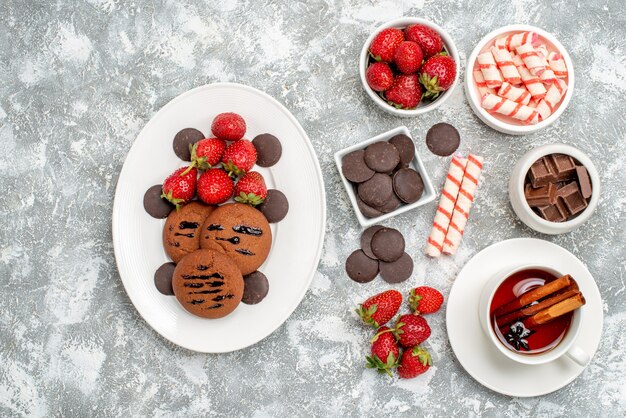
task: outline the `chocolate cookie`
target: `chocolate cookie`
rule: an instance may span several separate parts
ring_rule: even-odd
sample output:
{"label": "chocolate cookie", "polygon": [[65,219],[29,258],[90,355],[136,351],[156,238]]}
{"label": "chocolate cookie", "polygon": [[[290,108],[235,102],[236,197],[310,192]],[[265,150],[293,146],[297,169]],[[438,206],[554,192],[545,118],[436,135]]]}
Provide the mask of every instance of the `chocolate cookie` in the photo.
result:
{"label": "chocolate cookie", "polygon": [[181,159],[185,161],[191,161],[191,157],[190,146],[194,144],[198,141],[205,138],[204,134],[198,130],[193,128],[185,128],[177,133],[174,138],[173,143],[173,149],[176,155]]}
{"label": "chocolate cookie", "polygon": [[366,283],[371,281],[378,275],[378,261],[370,258],[361,250],[356,250],[347,258],[345,266],[348,276],[353,280],[360,283]]}
{"label": "chocolate cookie", "polygon": [[401,256],[400,258],[392,262],[385,262],[381,261],[379,264],[380,274],[384,281],[391,284],[403,282],[411,276],[414,267],[412,258],[405,252]]}
{"label": "chocolate cookie", "polygon": [[173,273],[176,266],[176,263],[169,262],[160,266],[156,271],[154,277],[154,282],[156,287],[159,292],[165,295],[174,295],[172,284]]}
{"label": "chocolate cookie", "polygon": [[257,159],[256,164],[262,167],[270,167],[276,164],[279,160],[282,154],[282,147],[280,141],[273,135],[265,133],[257,136],[252,140],[252,142],[257,152]]}
{"label": "chocolate cookie", "polygon": [[287,198],[281,191],[274,189],[268,189],[266,198],[263,203],[262,203],[256,207],[266,218],[268,222],[273,223],[279,222],[287,215],[289,208],[289,204]]}
{"label": "chocolate cookie", "polygon": [[357,194],[356,197],[357,205],[362,214],[367,218],[374,218],[383,215],[383,212],[373,207],[366,204]]}
{"label": "chocolate cookie", "polygon": [[383,206],[391,196],[393,193],[392,181],[390,176],[385,174],[376,173],[372,178],[358,185],[358,194],[363,201],[365,203],[370,206],[377,207]]}
{"label": "chocolate cookie", "polygon": [[368,167],[377,172],[382,173],[389,173],[397,166],[400,161],[400,156],[398,151],[394,145],[385,141],[379,141],[381,142],[376,142],[370,145],[365,149],[364,160]]}
{"label": "chocolate cookie", "polygon": [[158,219],[166,218],[175,207],[165,199],[161,197],[162,193],[162,185],[158,184],[149,188],[144,195],[143,202],[144,208],[149,215]]}
{"label": "chocolate cookie", "polygon": [[209,206],[197,201],[193,201],[171,212],[166,221],[163,231],[163,243],[164,249],[168,256],[177,264],[185,255],[200,249],[200,229],[207,216],[216,208],[213,206]]}
{"label": "chocolate cookie", "polygon": [[445,123],[439,123],[432,126],[428,131],[426,137],[426,144],[430,151],[436,155],[441,156],[449,156],[459,147],[460,141],[460,136],[458,130],[452,125]]}
{"label": "chocolate cookie", "polygon": [[208,249],[201,249],[185,256],[177,265],[174,271],[172,283],[175,296],[184,309],[197,316],[214,319],[226,316],[238,306],[242,298],[244,289],[244,280],[238,267],[230,257]]}
{"label": "chocolate cookie", "polygon": [[252,274],[265,260],[269,253],[272,242],[272,233],[268,222],[262,213],[253,207],[239,203],[230,203],[218,207],[207,217],[202,228],[200,244],[203,249],[216,244],[222,247],[227,255],[233,259],[243,275]]}
{"label": "chocolate cookie", "polygon": [[402,168],[393,175],[393,188],[395,195],[397,195],[399,199],[408,204],[416,202],[422,196],[424,189],[424,184],[421,175],[415,170],[408,168]]}
{"label": "chocolate cookie", "polygon": [[364,150],[356,150],[344,156],[342,160],[342,173],[350,182],[360,183],[370,179],[375,173],[375,171],[369,168],[365,162],[364,158],[365,152]]}
{"label": "chocolate cookie", "polygon": [[395,261],[401,257],[405,249],[405,242],[403,236],[398,230],[391,228],[382,228],[373,235],[371,242],[372,253],[381,261],[390,262]]}
{"label": "chocolate cookie", "polygon": [[265,298],[269,290],[269,283],[267,278],[261,271],[256,271],[248,275],[244,276],[244,290],[242,302],[249,305],[257,304]]}
{"label": "chocolate cookie", "polygon": [[407,167],[413,159],[415,155],[415,146],[412,139],[406,135],[400,134],[391,138],[388,142],[395,146],[399,153],[400,159],[399,163],[400,167]]}
{"label": "chocolate cookie", "polygon": [[372,253],[371,246],[371,241],[374,234],[384,227],[379,225],[375,225],[366,229],[362,234],[360,240],[360,244],[361,248],[365,254],[369,257],[373,259],[378,258]]}

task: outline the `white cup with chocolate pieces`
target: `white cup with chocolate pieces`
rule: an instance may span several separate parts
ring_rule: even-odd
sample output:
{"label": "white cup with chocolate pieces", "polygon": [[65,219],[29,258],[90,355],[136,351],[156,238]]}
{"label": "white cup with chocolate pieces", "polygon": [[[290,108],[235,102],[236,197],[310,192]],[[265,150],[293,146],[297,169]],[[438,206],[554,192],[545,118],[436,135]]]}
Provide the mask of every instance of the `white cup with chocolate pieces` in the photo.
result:
{"label": "white cup with chocolate pieces", "polygon": [[591,160],[582,152],[576,148],[563,144],[553,144],[539,147],[528,152],[521,158],[513,169],[509,183],[509,195],[512,207],[521,221],[534,230],[543,233],[553,235],[570,232],[578,228],[592,216],[598,204],[601,187],[598,172]]}
{"label": "white cup with chocolate pieces", "polygon": [[524,265],[494,276],[484,287],[479,303],[479,316],[482,327],[493,346],[505,356],[516,362],[529,365],[539,365],[554,361],[565,355],[581,366],[586,366],[590,359],[589,354],[576,344],[584,313],[585,299],[575,279],[570,275],[546,266]]}

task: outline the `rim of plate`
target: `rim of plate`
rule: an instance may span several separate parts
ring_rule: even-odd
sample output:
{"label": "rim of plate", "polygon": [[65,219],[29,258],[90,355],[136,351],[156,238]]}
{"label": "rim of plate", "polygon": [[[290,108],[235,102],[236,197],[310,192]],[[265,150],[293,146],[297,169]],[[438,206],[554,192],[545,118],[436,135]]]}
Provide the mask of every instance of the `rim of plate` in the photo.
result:
{"label": "rim of plate", "polygon": [[[172,99],[153,114],[135,138],[125,158],[117,179],[113,203],[112,220],[112,239],[117,270],[127,295],[136,310],[152,329],[162,337],[174,344],[195,352],[212,353],[224,353],[236,351],[249,347],[265,339],[280,327],[293,313],[300,304],[309,289],[320,260],[325,238],[325,228],[327,216],[327,210],[324,180],[318,158],[308,135],[296,118],[285,106],[273,97],[266,93],[253,87],[237,83],[225,82],[219,82],[199,86],[182,93]],[[315,171],[321,187],[320,201],[321,205],[321,233],[315,254],[316,263],[314,268],[309,274],[303,289],[293,301],[286,316],[271,327],[255,341],[226,350],[212,351],[200,351],[185,344],[173,341],[156,327],[151,318],[144,316],[128,291],[119,261],[121,257],[119,245],[115,245],[119,238],[116,231],[119,222],[118,217],[118,191],[120,187],[120,181],[127,167],[126,163],[131,155],[136,151],[135,142],[157,118],[162,117],[167,110],[188,97],[197,93],[202,90],[210,90],[218,88],[231,88],[240,89],[260,96],[274,104],[289,120],[306,140],[306,146],[313,160]]]}

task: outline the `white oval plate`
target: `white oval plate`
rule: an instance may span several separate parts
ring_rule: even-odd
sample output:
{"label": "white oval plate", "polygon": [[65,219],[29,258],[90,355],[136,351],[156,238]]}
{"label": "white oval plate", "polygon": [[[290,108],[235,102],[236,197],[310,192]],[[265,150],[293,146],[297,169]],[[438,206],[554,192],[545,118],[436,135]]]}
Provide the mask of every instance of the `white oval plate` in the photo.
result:
{"label": "white oval plate", "polygon": [[564,356],[552,362],[533,366],[523,365],[507,358],[496,348],[485,334],[479,321],[478,306],[483,287],[489,279],[500,272],[518,266],[531,264],[547,266],[572,275],[577,282],[587,302],[581,309],[585,309],[580,331],[575,343],[593,357],[599,345],[603,323],[602,300],[594,279],[583,263],[571,253],[555,244],[543,240],[528,238],[520,238],[503,241],[486,248],[477,254],[466,264],[458,275],[452,287],[447,304],[446,318],[448,335],[451,346],[459,362],[475,380],[492,390],[509,396],[524,397],[539,396],[558,390],[571,382],[583,372],[584,368]]}
{"label": "white oval plate", "polygon": [[[272,97],[253,88],[237,84],[223,83],[198,87],[175,98],[157,112],[141,131],[130,150],[119,177],[113,209],[113,242],[118,269],[127,294],[143,318],[161,335],[176,344],[191,350],[210,353],[229,352],[247,347],[265,338],[281,325],[297,307],[307,291],[320,259],[325,230],[326,210],[324,187],[320,166],[308,136],[290,112]],[[273,244],[267,261],[258,269],[266,274],[270,283],[269,295],[258,305],[240,304],[234,312],[224,318],[212,320],[196,317],[184,310],[173,296],[164,296],[156,290],[153,279],[155,270],[164,263],[170,261],[163,250],[161,237],[164,220],[157,220],[148,215],[143,208],[143,197],[146,190],[153,185],[162,183],[165,177],[178,167],[185,165],[173,152],[172,141],[178,130],[193,126],[209,136],[212,119],[218,114],[230,111],[241,114],[247,122],[246,139],[262,133],[271,133],[281,140],[283,150],[281,160],[271,169],[254,168],[264,175],[268,188],[280,189],[289,200],[290,208],[287,217],[278,224],[272,224]]]}

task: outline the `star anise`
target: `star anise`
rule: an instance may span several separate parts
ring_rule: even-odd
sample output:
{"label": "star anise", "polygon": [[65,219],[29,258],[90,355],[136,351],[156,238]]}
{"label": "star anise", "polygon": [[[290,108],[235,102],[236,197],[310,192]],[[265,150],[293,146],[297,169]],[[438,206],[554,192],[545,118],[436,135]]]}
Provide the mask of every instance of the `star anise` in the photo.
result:
{"label": "star anise", "polygon": [[527,329],[521,321],[519,321],[509,326],[510,331],[505,337],[509,344],[513,347],[518,351],[521,351],[522,348],[530,352],[530,349],[528,343],[527,338],[536,331]]}

